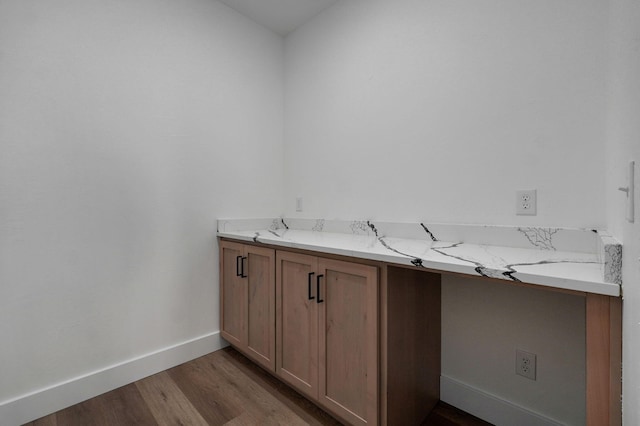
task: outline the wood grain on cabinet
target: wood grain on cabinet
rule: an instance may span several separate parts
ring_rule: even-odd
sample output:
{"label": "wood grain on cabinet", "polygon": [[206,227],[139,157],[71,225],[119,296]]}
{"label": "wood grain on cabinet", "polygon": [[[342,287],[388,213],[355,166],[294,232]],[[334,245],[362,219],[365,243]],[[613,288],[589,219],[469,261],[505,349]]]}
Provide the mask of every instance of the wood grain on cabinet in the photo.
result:
{"label": "wood grain on cabinet", "polygon": [[247,307],[247,348],[249,357],[257,360],[262,365],[270,370],[275,372],[275,252],[271,249],[252,246],[246,246],[245,251],[247,259],[247,269],[246,273],[247,279],[248,300]]}
{"label": "wood grain on cabinet", "polygon": [[378,324],[377,316],[378,296],[377,267],[283,251],[278,251],[276,257],[276,299],[277,361],[276,374],[292,386],[315,401],[335,415],[354,425],[376,425],[378,421]]}
{"label": "wood grain on cabinet", "polygon": [[265,368],[275,372],[275,253],[273,249],[224,241],[220,241],[221,277],[221,335],[236,348]]}
{"label": "wood grain on cabinet", "polygon": [[319,353],[320,403],[352,424],[377,425],[378,409],[378,323],[378,286],[377,267],[320,258],[318,262],[320,277],[317,296],[319,311]]}
{"label": "wood grain on cabinet", "polygon": [[314,399],[318,399],[318,324],[317,303],[315,299],[315,280],[317,261],[315,257],[301,254],[282,251],[278,251],[276,257],[276,336],[277,346],[276,355],[276,372],[278,376],[302,393]]}
{"label": "wood grain on cabinet", "polygon": [[244,247],[242,244],[222,241],[220,243],[220,270],[221,279],[220,283],[221,303],[221,335],[234,346],[239,347],[243,346],[246,340],[244,336],[246,300],[246,288],[238,274],[238,262],[243,257]]}
{"label": "wood grain on cabinet", "polygon": [[440,397],[441,342],[441,278],[439,274],[399,267],[387,266],[387,279],[382,281],[381,296],[381,307],[384,312],[381,316],[381,337],[384,343],[381,347],[383,376],[385,380],[381,405],[383,409],[381,423],[385,425],[406,424],[420,424],[438,402]]}
{"label": "wood grain on cabinet", "polygon": [[586,398],[587,426],[606,425],[614,426],[622,424],[621,398],[622,390],[622,309],[621,298],[592,294],[586,294],[586,361],[587,367]]}

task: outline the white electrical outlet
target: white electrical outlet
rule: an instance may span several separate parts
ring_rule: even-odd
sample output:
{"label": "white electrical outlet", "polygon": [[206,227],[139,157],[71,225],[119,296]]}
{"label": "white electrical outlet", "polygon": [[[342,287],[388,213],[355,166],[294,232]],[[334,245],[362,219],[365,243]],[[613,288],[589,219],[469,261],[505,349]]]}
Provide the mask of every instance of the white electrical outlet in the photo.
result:
{"label": "white electrical outlet", "polygon": [[536,355],[531,353],[520,350],[516,350],[516,374],[530,379],[536,381]]}
{"label": "white electrical outlet", "polygon": [[516,193],[516,215],[537,215],[537,190],[518,190]]}
{"label": "white electrical outlet", "polygon": [[296,197],[296,212],[302,212],[303,210],[303,198],[301,197]]}

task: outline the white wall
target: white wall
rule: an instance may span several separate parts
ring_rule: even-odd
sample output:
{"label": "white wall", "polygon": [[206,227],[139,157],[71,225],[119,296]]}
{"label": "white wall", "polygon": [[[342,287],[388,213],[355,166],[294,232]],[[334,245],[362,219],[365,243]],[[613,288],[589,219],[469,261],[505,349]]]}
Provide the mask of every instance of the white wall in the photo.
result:
{"label": "white wall", "polygon": [[[603,183],[603,154],[607,3],[598,0],[538,1],[496,1],[349,0],[340,2],[286,38],[285,154],[287,215],[294,215],[295,196],[304,196],[306,216],[508,224],[604,226]],[[533,218],[515,217],[515,190],[537,187],[539,215]]]}
{"label": "white wall", "polygon": [[218,267],[215,234],[217,216],[280,215],[282,202],[283,40],[215,1],[0,0],[0,301],[0,407],[4,401],[195,338],[218,331]]}
{"label": "white wall", "polygon": [[[458,381],[533,412],[555,420],[562,424],[585,425],[585,388],[586,384],[585,343],[585,305],[583,297],[515,286],[471,278],[462,278],[444,275],[442,290],[442,375]],[[537,372],[535,381],[514,374],[516,348],[536,354]],[[501,413],[494,412],[487,420],[496,424],[521,424],[512,420],[500,423]]]}
{"label": "white wall", "polygon": [[[607,224],[625,244],[625,424],[639,424],[640,370],[633,365],[640,347],[637,332],[640,300],[638,262],[640,231],[621,220],[621,164],[634,154],[639,162],[638,7],[632,0],[612,0],[611,57],[607,57],[608,3],[595,0],[484,2],[401,0],[344,0],[287,38],[285,59],[280,39],[212,0],[112,2],[69,0],[0,0],[0,311],[0,409],[4,401],[218,330],[217,267],[214,237],[215,217],[279,215],[282,204],[293,217],[295,195],[305,197],[305,217],[352,218],[600,227]],[[503,337],[484,335],[484,347],[447,328],[443,371],[488,392],[528,401],[533,409],[572,423],[573,416],[546,402],[531,402],[536,394],[560,395],[548,384],[517,384],[508,348],[519,347],[543,354],[539,371],[545,374],[545,358],[574,353],[580,339],[558,348],[544,333],[522,341],[513,336],[536,312],[511,310],[509,320],[515,327]],[[447,278],[443,291],[443,326],[455,329],[464,323],[488,326],[496,318],[484,314],[518,306],[524,293]],[[539,189],[539,216],[515,217],[514,190],[521,188]],[[452,351],[479,351],[487,379],[477,378],[451,356]],[[541,306],[553,305],[558,312],[579,310],[573,298],[547,294],[530,296]],[[569,332],[583,326],[546,316],[549,328]],[[283,59],[286,72],[285,163],[282,148]],[[476,310],[470,305],[480,290],[486,297]],[[573,386],[583,386],[582,378],[576,377]],[[501,389],[503,378],[511,389]]]}
{"label": "white wall", "polygon": [[[287,216],[504,224],[527,224],[576,227],[605,227],[604,156],[608,3],[597,0],[485,2],[398,0],[345,0],[332,7],[285,39],[285,202]],[[584,418],[584,363],[557,362],[567,355],[584,357],[582,324],[567,325],[564,317],[541,311],[546,329],[562,330],[563,337],[577,331],[576,338],[561,342],[545,332],[526,334],[535,312],[511,308],[522,305],[522,293],[482,287],[467,290],[467,281],[448,277],[443,284],[443,346],[443,372],[480,390],[568,424],[581,424]],[[525,381],[514,376],[515,351],[518,347],[539,354],[539,372],[547,377],[560,364],[572,382],[560,387],[552,380]],[[522,188],[538,188],[538,216],[532,217],[515,216],[515,190]],[[552,302],[554,310],[581,314],[573,298],[547,294],[533,299],[539,306]],[[463,368],[458,359],[449,355],[455,352],[480,355],[474,365],[481,377]],[[499,319],[514,326],[507,334],[496,333],[488,325]],[[479,326],[479,339],[468,339],[464,324]],[[304,197],[305,212],[298,214],[294,211],[296,195]],[[475,292],[489,292],[475,310]],[[565,406],[556,404],[568,394],[579,395]]]}
{"label": "white wall", "polygon": [[[615,236],[623,242],[623,416],[625,425],[640,425],[640,365],[638,361],[640,357],[640,78],[640,3],[632,0],[611,0],[611,16],[609,72],[608,79],[607,162],[606,194],[608,227]],[[625,220],[626,195],[616,189],[626,185],[626,167],[630,160],[636,160],[635,175],[635,190],[636,208],[635,221],[632,225]]]}

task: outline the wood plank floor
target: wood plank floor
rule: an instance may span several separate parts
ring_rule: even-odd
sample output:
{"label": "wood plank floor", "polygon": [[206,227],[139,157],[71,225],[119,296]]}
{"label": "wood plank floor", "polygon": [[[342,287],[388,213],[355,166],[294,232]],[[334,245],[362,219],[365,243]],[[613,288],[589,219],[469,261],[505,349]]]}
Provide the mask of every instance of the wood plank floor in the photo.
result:
{"label": "wood plank floor", "polygon": [[[229,347],[96,397],[27,424],[31,426],[114,426],[147,425],[169,426],[182,425],[208,426],[225,425],[231,426],[268,425],[318,425],[329,426],[342,424],[308,400],[254,364],[235,350]],[[485,426],[489,424],[441,402],[421,426]]]}

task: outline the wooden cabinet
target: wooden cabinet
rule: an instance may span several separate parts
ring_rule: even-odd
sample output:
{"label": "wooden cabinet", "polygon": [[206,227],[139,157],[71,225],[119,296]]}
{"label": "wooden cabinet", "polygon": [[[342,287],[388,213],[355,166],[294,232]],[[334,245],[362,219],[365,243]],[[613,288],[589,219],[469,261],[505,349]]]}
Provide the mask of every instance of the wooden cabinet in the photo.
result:
{"label": "wooden cabinet", "polygon": [[271,249],[227,241],[220,241],[220,261],[221,335],[236,348],[268,370],[275,371],[275,251]]}
{"label": "wooden cabinet", "polygon": [[[440,350],[440,275],[418,270],[390,267],[383,264],[351,262],[348,258],[314,256],[302,251],[277,249],[220,239],[221,284],[221,335],[236,348],[345,423],[352,425],[420,424],[439,398]],[[393,291],[389,285],[389,279],[393,281]]]}
{"label": "wooden cabinet", "polygon": [[278,251],[276,257],[276,348],[276,375],[333,413],[353,425],[377,425],[378,421],[378,273],[377,267],[282,251]]}
{"label": "wooden cabinet", "polygon": [[[441,350],[441,274],[436,272],[407,266],[361,261],[351,262],[349,257],[327,255],[323,257],[309,255],[307,251],[292,249],[282,250],[220,239],[221,335],[246,355],[346,423],[356,425],[405,425],[420,424],[440,398]],[[586,293],[571,292],[586,298],[586,370],[587,425],[621,424],[620,383],[622,316],[622,298]],[[551,291],[568,291],[546,288]]]}

